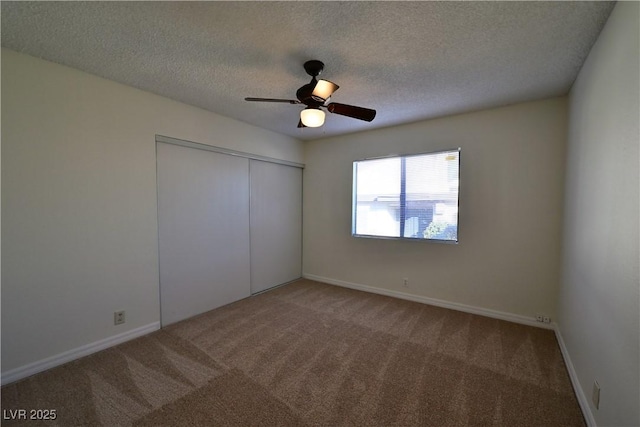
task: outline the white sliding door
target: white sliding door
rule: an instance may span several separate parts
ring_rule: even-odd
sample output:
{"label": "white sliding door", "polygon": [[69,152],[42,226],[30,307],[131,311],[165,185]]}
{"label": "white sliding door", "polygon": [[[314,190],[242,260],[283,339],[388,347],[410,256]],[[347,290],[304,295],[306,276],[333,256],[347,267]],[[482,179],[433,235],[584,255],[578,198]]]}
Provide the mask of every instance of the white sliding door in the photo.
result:
{"label": "white sliding door", "polygon": [[159,247],[161,321],[164,326],[246,297],[250,295],[249,181],[249,159],[164,143],[157,143]]}
{"label": "white sliding door", "polygon": [[250,161],[251,203],[251,292],[256,293],[277,285],[297,279],[301,276],[302,184],[302,169],[295,167],[255,160]]}

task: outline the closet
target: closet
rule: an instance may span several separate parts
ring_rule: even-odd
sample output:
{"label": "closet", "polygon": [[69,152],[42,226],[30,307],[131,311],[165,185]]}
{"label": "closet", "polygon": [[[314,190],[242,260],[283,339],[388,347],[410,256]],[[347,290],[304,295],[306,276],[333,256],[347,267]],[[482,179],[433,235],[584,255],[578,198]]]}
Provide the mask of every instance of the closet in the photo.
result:
{"label": "closet", "polygon": [[301,277],[302,165],[161,136],[156,136],[157,162],[158,220],[161,322],[165,326],[230,303]]}

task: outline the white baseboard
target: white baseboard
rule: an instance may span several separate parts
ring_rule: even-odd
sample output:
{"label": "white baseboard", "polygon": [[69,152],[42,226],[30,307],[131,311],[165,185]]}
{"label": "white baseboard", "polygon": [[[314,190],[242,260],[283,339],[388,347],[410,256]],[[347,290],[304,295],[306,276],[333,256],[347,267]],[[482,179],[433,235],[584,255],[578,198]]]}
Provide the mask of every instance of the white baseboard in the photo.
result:
{"label": "white baseboard", "polygon": [[578,378],[567,348],[564,341],[559,327],[556,325],[554,328],[557,340],[559,344],[563,358],[565,362],[574,391],[588,427],[596,427],[597,425],[588,400],[584,393]]}
{"label": "white baseboard", "polygon": [[507,321],[547,329],[554,329],[554,323],[544,323],[538,322],[535,318],[473,306],[452,302],[416,295],[360,284],[348,282],[310,274],[303,273],[303,278],[338,286],[407,300],[464,312]]}
{"label": "white baseboard", "polygon": [[150,333],[160,329],[160,322],[156,322],[101,340],[40,360],[6,372],[2,372],[1,377],[1,384],[4,385],[27,377],[63,364],[130,340]]}

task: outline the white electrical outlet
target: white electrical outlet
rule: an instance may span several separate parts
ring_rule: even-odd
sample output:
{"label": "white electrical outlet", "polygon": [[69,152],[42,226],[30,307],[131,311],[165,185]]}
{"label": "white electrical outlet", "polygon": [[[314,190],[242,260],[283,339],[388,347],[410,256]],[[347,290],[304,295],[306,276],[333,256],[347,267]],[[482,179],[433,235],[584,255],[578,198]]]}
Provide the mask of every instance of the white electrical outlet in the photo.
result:
{"label": "white electrical outlet", "polygon": [[599,409],[600,391],[600,387],[597,381],[594,381],[592,395],[592,401],[596,409]]}
{"label": "white electrical outlet", "polygon": [[404,287],[408,287],[409,285],[409,279],[407,278],[403,278],[403,283]]}
{"label": "white electrical outlet", "polygon": [[544,320],[544,316],[541,314],[536,314],[536,321],[541,322],[545,321]]}
{"label": "white electrical outlet", "polygon": [[550,317],[545,315],[544,317],[543,315],[543,322],[546,323],[550,323],[551,319],[550,321]]}
{"label": "white electrical outlet", "polygon": [[117,325],[125,323],[125,312],[124,310],[122,311],[118,311],[114,312],[114,325]]}

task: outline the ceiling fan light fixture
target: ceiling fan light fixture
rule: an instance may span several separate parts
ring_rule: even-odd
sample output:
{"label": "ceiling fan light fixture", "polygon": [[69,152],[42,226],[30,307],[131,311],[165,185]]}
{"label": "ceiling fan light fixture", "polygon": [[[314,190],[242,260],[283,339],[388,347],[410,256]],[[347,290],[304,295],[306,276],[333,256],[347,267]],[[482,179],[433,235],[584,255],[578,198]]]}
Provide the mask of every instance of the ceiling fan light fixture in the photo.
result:
{"label": "ceiling fan light fixture", "polygon": [[325,116],[324,112],[318,108],[309,107],[303,110],[302,110],[300,114],[300,118],[305,127],[319,127],[324,124]]}
{"label": "ceiling fan light fixture", "polygon": [[339,86],[331,82],[326,80],[321,79],[317,81],[317,82],[313,90],[312,95],[313,98],[321,102],[325,102],[339,87]]}

